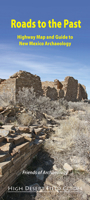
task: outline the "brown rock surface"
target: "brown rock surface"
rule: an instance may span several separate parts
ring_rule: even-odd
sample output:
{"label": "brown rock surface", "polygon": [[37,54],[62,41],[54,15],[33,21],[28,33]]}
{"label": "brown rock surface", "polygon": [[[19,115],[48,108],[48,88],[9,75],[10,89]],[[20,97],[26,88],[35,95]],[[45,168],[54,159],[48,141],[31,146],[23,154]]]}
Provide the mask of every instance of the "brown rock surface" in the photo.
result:
{"label": "brown rock surface", "polygon": [[54,82],[50,81],[51,82],[48,81],[42,82],[43,95],[47,96],[48,97],[53,100],[57,100],[58,97],[61,98],[65,97],[64,96],[64,92],[60,90],[63,88],[63,85],[59,80],[55,79]]}
{"label": "brown rock surface", "polygon": [[60,98],[64,98],[64,90],[62,89],[57,89],[59,99]]}
{"label": "brown rock surface", "polygon": [[5,137],[6,141],[10,143],[12,143],[14,140],[15,139],[10,136],[6,136],[8,137]]}
{"label": "brown rock surface", "polygon": [[54,82],[54,86],[55,84],[56,88],[61,90],[63,87],[63,85],[59,80],[55,79]]}
{"label": "brown rock surface", "polygon": [[0,77],[0,85],[4,80],[5,82],[5,79],[1,79]]}
{"label": "brown rock surface", "polygon": [[77,98],[79,101],[83,99],[87,99],[87,95],[86,88],[83,84],[82,86],[79,82],[78,87]]}
{"label": "brown rock surface", "polygon": [[2,128],[4,128],[6,130],[10,130],[10,131],[14,129],[15,128],[14,125],[9,125],[11,124],[7,125],[3,125]]}
{"label": "brown rock surface", "polygon": [[35,139],[31,137],[33,136],[32,135],[27,133],[23,133],[22,135],[26,141],[32,142],[31,141]]}
{"label": "brown rock surface", "polygon": [[69,172],[70,172],[74,169],[67,163],[65,163],[63,167],[64,169],[65,170]]}
{"label": "brown rock surface", "polygon": [[42,132],[43,128],[36,128],[38,129],[34,129],[35,134],[38,135]]}
{"label": "brown rock surface", "polygon": [[67,101],[76,101],[77,97],[77,91],[78,85],[78,81],[73,78],[74,77],[67,76],[64,81],[63,84],[64,96]]}
{"label": "brown rock surface", "polygon": [[5,137],[0,136],[0,143],[3,142],[4,138]]}
{"label": "brown rock surface", "polygon": [[11,147],[11,143],[5,143],[7,144],[1,143],[0,146],[0,150],[4,152],[9,152],[9,151]]}
{"label": "brown rock surface", "polygon": [[10,155],[8,154],[4,154],[0,155],[0,162],[6,161],[4,160]]}
{"label": "brown rock surface", "polygon": [[12,164],[12,162],[11,161],[8,161],[0,163],[0,175],[3,175],[8,169]]}
{"label": "brown rock surface", "polygon": [[29,127],[27,126],[21,126],[23,127],[18,127],[18,129],[20,132],[27,133],[29,132]]}
{"label": "brown rock surface", "polygon": [[26,143],[16,146],[16,148],[14,148],[11,155],[13,155],[19,152],[20,152],[20,153],[25,151],[25,148],[26,150],[29,146],[29,142],[24,142]]}
{"label": "brown rock surface", "polygon": [[4,109],[4,107],[0,107],[0,111],[1,113]]}
{"label": "brown rock surface", "polygon": [[52,81],[46,81],[42,82],[42,89],[44,87],[48,87],[48,86],[52,88],[54,87],[54,82]]}
{"label": "brown rock surface", "polygon": [[13,143],[16,145],[17,145],[24,142],[24,137],[20,135],[19,134],[16,138],[15,136]]}
{"label": "brown rock surface", "polygon": [[25,71],[20,71],[14,74],[15,75],[10,76],[10,78],[2,82],[1,81],[0,88],[0,92],[1,100],[6,102],[13,101],[16,103],[17,99],[18,92],[20,89],[21,91],[23,87],[27,88],[26,87],[30,88],[33,87],[35,92],[36,92],[37,96],[43,95],[41,94],[43,93],[42,90],[41,81],[39,76],[37,76]]}
{"label": "brown rock surface", "polygon": [[57,100],[58,95],[57,91],[54,87],[52,88],[48,86],[49,87],[45,87],[44,85],[43,90],[43,92],[46,97],[48,97],[53,100]]}

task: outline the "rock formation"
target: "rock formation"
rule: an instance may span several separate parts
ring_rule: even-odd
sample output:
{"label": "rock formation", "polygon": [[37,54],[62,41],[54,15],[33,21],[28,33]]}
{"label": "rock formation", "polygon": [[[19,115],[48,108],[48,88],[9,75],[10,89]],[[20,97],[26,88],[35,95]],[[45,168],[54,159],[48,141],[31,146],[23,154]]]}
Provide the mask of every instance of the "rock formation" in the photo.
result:
{"label": "rock formation", "polygon": [[[48,93],[48,96],[49,97],[52,99],[52,97],[53,96],[49,95],[49,91],[47,94],[47,92],[44,91],[48,91],[48,86],[49,86],[49,90],[50,92],[50,88],[55,88],[57,90],[57,99],[60,98],[64,98],[68,101],[81,101],[83,99],[87,99],[87,95],[86,88],[85,86],[78,83],[78,80],[74,79],[73,77],[68,76],[66,77],[65,77],[64,81],[60,82],[59,80],[55,79],[54,82],[47,82],[49,81],[42,82],[42,88],[44,92],[43,92],[46,97]],[[53,94],[55,99],[55,95],[56,95],[54,92]],[[52,91],[54,91],[53,89]]]}
{"label": "rock formation", "polygon": [[64,93],[61,89],[63,88],[63,85],[59,80],[55,79],[53,83],[52,81],[50,82],[48,81],[42,82],[43,95],[47,96],[48,97],[53,100],[57,100],[59,98],[63,98],[64,97]]}
{"label": "rock formation", "polygon": [[60,91],[63,87],[63,85],[59,80],[55,79],[54,81],[54,85],[56,85],[57,89],[60,89]]}
{"label": "rock formation", "polygon": [[57,90],[59,99],[60,98],[64,98],[64,90],[60,89],[62,90],[58,89]]}
{"label": "rock formation", "polygon": [[78,87],[77,98],[79,101],[83,99],[87,99],[87,95],[86,88],[84,85],[78,84]]}
{"label": "rock formation", "polygon": [[47,97],[48,97],[53,100],[57,100],[58,95],[57,91],[54,87],[52,88],[48,86],[49,87],[45,87],[44,85],[43,90],[43,95]]}
{"label": "rock formation", "polygon": [[59,80],[55,79],[53,83],[53,81],[46,81],[41,83],[40,77],[36,75],[34,75],[28,72],[19,70],[20,71],[11,76],[10,77],[10,78],[6,80],[4,79],[0,79],[0,94],[1,102],[3,99],[6,103],[7,101],[9,102],[11,101],[15,103],[18,101],[18,94],[21,89],[21,92],[23,88],[29,88],[29,89],[33,87],[34,91],[36,94],[36,96],[40,96],[44,95],[44,96],[48,97],[53,100],[57,100],[59,98],[64,98],[68,101],[79,101],[83,99],[87,99],[87,95],[85,86],[78,84],[78,80],[75,80],[73,77],[67,76],[64,81],[60,82]]}
{"label": "rock formation", "polygon": [[[34,127],[33,131],[30,130],[31,127],[24,126],[20,127],[15,127],[12,125],[5,125],[1,127],[0,128],[0,197],[3,195],[8,188],[8,186],[10,187],[17,179],[17,178],[27,166],[28,165],[31,163],[34,156],[37,155],[38,152],[42,146],[47,134],[47,129],[43,128]],[[42,134],[41,132],[43,132],[43,136]],[[34,136],[33,134],[34,131]]]}
{"label": "rock formation", "polygon": [[5,79],[1,79],[0,77],[0,85],[4,80],[5,82]]}
{"label": "rock formation", "polygon": [[1,80],[0,89],[0,95],[2,98],[3,99],[8,99],[8,101],[13,101],[15,104],[17,101],[18,92],[20,89],[21,91],[23,87],[27,88],[26,87],[30,88],[33,87],[35,92],[36,92],[37,97],[38,96],[42,96],[43,93],[41,83],[40,77],[32,74],[28,72],[22,71],[20,71],[11,76],[10,77],[9,79],[2,81]]}
{"label": "rock formation", "polygon": [[78,84],[78,80],[75,80],[73,77],[67,76],[64,81],[63,84],[64,96],[67,101],[76,101],[77,99],[77,92]]}
{"label": "rock formation", "polygon": [[55,86],[53,81],[45,81],[43,82],[42,83],[42,88],[46,87],[50,86],[49,87],[53,88]]}

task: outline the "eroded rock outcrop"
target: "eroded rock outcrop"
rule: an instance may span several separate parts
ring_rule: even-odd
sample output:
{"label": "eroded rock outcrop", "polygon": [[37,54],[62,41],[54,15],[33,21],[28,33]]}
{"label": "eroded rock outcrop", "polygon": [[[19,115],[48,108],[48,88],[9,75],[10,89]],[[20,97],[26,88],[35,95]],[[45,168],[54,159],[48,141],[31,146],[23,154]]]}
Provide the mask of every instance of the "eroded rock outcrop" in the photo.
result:
{"label": "eroded rock outcrop", "polygon": [[42,146],[44,141],[47,136],[48,133],[50,133],[50,128],[42,125],[41,127],[35,125],[33,128],[33,130],[31,126],[22,126],[6,125],[2,125],[4,126],[0,127],[0,198],[7,190],[9,185],[10,187],[16,180],[19,175],[22,174],[23,170],[31,163],[35,155],[37,155]]}
{"label": "eroded rock outcrop", "polygon": [[59,99],[60,98],[64,98],[64,90],[63,89],[59,90],[61,89],[57,89]]}
{"label": "eroded rock outcrop", "polygon": [[82,86],[79,82],[78,87],[77,98],[79,101],[83,99],[87,99],[87,95],[86,88],[83,84]]}
{"label": "eroded rock outcrop", "polygon": [[[55,88],[57,92],[57,97],[58,98],[54,98],[56,100],[56,99],[60,98],[64,98],[68,101],[79,101],[83,99],[87,99],[87,95],[86,88],[85,86],[78,83],[78,80],[77,80],[70,76],[66,76],[68,77],[65,77],[64,81],[60,82],[59,80],[55,79],[53,83],[52,81],[50,82],[48,81],[42,82],[42,86],[43,92],[44,95],[49,97],[49,98],[53,99],[52,97],[54,94],[54,96],[55,97],[56,93],[55,95],[54,90],[55,89],[51,90],[53,89],[51,88]],[[53,95],[51,95],[50,96],[50,92],[51,91],[53,92]],[[47,91],[49,92],[46,92]]]}
{"label": "eroded rock outcrop", "polygon": [[0,77],[0,85],[4,80],[5,82],[5,79],[1,79]]}
{"label": "eroded rock outcrop", "polygon": [[61,90],[63,87],[63,85],[59,80],[55,79],[54,82],[54,86],[56,86],[56,88]]}
{"label": "eroded rock outcrop", "polygon": [[[25,90],[28,89],[34,88],[33,89],[36,95],[36,97],[44,95],[44,96],[48,97],[53,100],[56,100],[60,98],[64,98],[68,101],[79,101],[83,99],[87,99],[87,94],[85,86],[80,84],[80,82],[78,85],[78,80],[77,80],[70,76],[67,76],[64,81],[60,81],[57,79],[55,79],[53,83],[53,81],[46,81],[41,83],[40,77],[36,75],[34,75],[28,72],[20,70],[21,71],[17,72],[11,76],[10,77],[10,78],[6,80],[4,79],[0,79],[0,100],[1,102],[5,102],[6,104],[9,102],[17,103],[18,101],[18,95],[20,96],[19,92],[24,90],[24,93],[29,92]],[[26,96],[27,96],[26,94],[25,98],[26,100]]]}
{"label": "eroded rock outcrop", "polygon": [[34,91],[35,92],[37,96],[42,96],[43,93],[42,88],[40,77],[36,75],[34,75],[28,72],[24,71],[21,71],[20,69],[20,71],[11,76],[10,77],[10,78],[1,82],[0,87],[0,96],[1,100],[7,102],[5,103],[12,101],[15,103],[17,102],[18,91],[21,90],[22,90],[23,86],[25,88],[29,88],[33,87]]}
{"label": "eroded rock outcrop", "polygon": [[53,88],[54,86],[54,82],[52,81],[46,81],[42,82],[42,88],[46,87],[50,86],[49,87]]}
{"label": "eroded rock outcrop", "polygon": [[64,91],[62,90],[63,86],[63,85],[59,80],[55,79],[54,82],[50,81],[51,82],[47,81],[43,82],[42,83],[43,94],[53,100],[57,100],[59,98],[63,98],[64,96]]}
{"label": "eroded rock outcrop", "polygon": [[76,101],[77,99],[77,92],[78,84],[78,80],[75,80],[73,77],[67,76],[64,81],[63,84],[64,96],[67,101]]}
{"label": "eroded rock outcrop", "polygon": [[54,88],[48,87],[50,86],[46,87],[44,85],[43,90],[43,94],[47,97],[48,97],[53,100],[57,100],[58,96],[57,90],[53,87]]}

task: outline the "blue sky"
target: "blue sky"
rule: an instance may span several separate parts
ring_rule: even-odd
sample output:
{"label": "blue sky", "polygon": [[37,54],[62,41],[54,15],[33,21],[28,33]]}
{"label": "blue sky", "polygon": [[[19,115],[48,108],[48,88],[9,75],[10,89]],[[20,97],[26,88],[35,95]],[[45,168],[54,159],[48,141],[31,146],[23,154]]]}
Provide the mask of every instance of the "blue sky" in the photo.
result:
{"label": "blue sky", "polygon": [[[19,0],[2,0],[0,2],[0,78],[7,78],[14,73],[20,70],[23,70],[39,75],[42,81],[48,80],[49,81],[53,81],[54,79],[58,79],[62,82],[66,76],[73,76],[80,83],[85,85],[88,94],[88,98],[90,98],[90,83],[89,79],[90,71],[90,13],[89,8],[90,10],[90,4],[89,0],[84,1],[79,0],[74,1],[70,0],[64,0],[62,3],[60,0],[52,1],[35,1],[31,2],[30,0],[23,1]],[[72,35],[74,40],[63,40],[65,42],[72,42],[71,47],[61,46],[19,46],[19,41],[23,40],[17,40],[17,35],[24,35],[33,36],[40,35],[44,36],[51,35]],[[23,21],[27,22],[31,19],[36,22],[36,28],[24,28],[26,29],[18,28],[11,28],[11,18],[21,22]],[[64,19],[68,19],[70,21],[74,22],[80,20],[81,22],[81,28],[69,28],[67,25],[67,28],[63,28]],[[48,21],[54,19],[56,22],[61,21],[62,23],[62,28],[48,28]],[[37,23],[38,20],[45,21],[47,25],[46,28],[38,28]],[[54,39],[53,42],[61,42],[63,41]],[[38,41],[43,42],[42,39]],[[24,40],[25,43],[28,40]],[[49,39],[48,42],[52,42]],[[39,40],[35,40],[36,42]]]}

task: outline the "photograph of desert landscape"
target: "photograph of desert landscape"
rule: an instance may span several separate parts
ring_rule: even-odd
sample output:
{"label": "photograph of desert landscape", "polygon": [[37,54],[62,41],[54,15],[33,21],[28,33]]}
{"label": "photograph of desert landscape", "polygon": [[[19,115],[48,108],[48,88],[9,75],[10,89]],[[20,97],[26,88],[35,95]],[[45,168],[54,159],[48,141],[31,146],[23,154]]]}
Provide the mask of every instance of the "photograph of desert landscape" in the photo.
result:
{"label": "photograph of desert landscape", "polygon": [[5,0],[0,2],[0,200],[90,200],[90,10],[90,5],[89,0],[86,2],[76,0],[74,3],[72,0],[60,2],[59,0],[42,2],[41,0],[37,1],[17,1]]}
{"label": "photograph of desert landscape", "polygon": [[46,81],[41,83],[40,77],[25,71],[18,71],[7,80],[1,79],[0,82],[0,104],[1,102],[0,111],[0,189],[0,195],[4,194],[8,190],[2,199],[48,199],[89,199],[90,195],[90,148],[89,144],[90,142],[90,101],[87,97],[87,93],[84,85],[82,85],[72,77],[68,76],[61,82],[57,79],[52,82]]}

